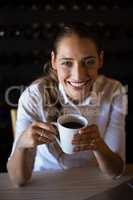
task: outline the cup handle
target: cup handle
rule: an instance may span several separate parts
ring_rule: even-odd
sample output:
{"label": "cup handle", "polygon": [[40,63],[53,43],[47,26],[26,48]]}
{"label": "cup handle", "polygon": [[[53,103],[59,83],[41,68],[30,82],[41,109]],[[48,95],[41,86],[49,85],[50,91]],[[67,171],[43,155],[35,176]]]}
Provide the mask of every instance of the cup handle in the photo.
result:
{"label": "cup handle", "polygon": [[[59,139],[55,134],[54,136],[55,138],[60,147],[61,147],[61,144]],[[51,125],[52,123],[55,127],[56,125],[56,127],[58,131],[58,126],[56,122],[52,122]]]}

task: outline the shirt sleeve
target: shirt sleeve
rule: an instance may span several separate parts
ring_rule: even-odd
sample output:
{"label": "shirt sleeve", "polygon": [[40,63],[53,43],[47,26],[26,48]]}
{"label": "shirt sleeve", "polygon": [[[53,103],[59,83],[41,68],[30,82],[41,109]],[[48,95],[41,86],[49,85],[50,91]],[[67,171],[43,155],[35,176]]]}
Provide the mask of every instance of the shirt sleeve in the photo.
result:
{"label": "shirt sleeve", "polygon": [[113,152],[118,153],[125,163],[125,153],[126,145],[125,140],[126,136],[125,131],[125,120],[127,112],[127,100],[126,87],[125,87],[120,84],[119,86],[114,93],[112,99],[110,114],[109,120],[107,128],[105,135],[105,141],[106,143]]}
{"label": "shirt sleeve", "polygon": [[26,128],[34,121],[40,121],[41,119],[41,112],[42,98],[38,88],[37,85],[31,85],[30,87],[26,88],[26,89],[22,94],[19,99],[17,113],[16,129],[15,133],[15,137],[14,141],[11,156],[14,151],[17,141],[19,137]]}

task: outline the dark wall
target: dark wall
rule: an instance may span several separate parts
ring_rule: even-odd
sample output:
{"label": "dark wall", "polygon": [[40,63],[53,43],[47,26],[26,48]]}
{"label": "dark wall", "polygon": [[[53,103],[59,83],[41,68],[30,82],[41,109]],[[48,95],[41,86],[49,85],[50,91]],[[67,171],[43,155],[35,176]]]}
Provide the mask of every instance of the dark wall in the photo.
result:
{"label": "dark wall", "polygon": [[[62,0],[58,1],[47,0],[38,0],[34,1],[28,0],[14,0],[10,1],[4,0],[0,0],[0,171],[6,171],[6,162],[11,150],[12,142],[12,133],[10,115],[10,108],[17,106],[18,99],[25,86],[26,86],[32,81],[41,75],[43,71],[43,65],[49,57],[52,38],[57,26],[62,26],[64,22],[81,21],[86,23],[90,26],[94,26],[104,39],[105,59],[103,73],[113,78],[120,80],[123,84],[128,86],[128,93],[132,94],[133,88],[131,81],[133,78],[132,70],[133,62],[132,55],[133,57],[133,3],[129,1],[124,2],[120,0],[95,0],[81,1],[71,0],[66,3]],[[131,151],[132,141],[131,130],[130,128],[133,121],[133,107],[131,106],[127,117],[127,123],[126,127],[127,133],[127,162],[133,162],[133,159]],[[129,95],[129,104],[131,104],[133,100],[133,95]]]}

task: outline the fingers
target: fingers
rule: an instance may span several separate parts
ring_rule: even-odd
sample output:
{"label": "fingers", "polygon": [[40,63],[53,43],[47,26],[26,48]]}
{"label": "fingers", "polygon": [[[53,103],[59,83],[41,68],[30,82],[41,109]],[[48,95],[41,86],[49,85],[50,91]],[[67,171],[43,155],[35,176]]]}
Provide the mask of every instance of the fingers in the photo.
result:
{"label": "fingers", "polygon": [[92,150],[96,150],[98,148],[97,144],[97,140],[93,139],[89,141],[86,142],[88,143],[82,143],[75,146],[74,150],[75,152],[80,151]]}
{"label": "fingers", "polygon": [[38,136],[36,141],[37,141],[38,146],[40,144],[47,144],[51,143],[51,140],[49,138],[41,137],[43,136]]}
{"label": "fingers", "polygon": [[74,135],[73,140],[74,143],[77,144],[81,142],[86,143],[86,141],[91,141],[91,140],[96,138],[99,137],[99,133],[95,132],[91,131],[93,132],[83,132],[82,134],[78,134]]}
{"label": "fingers", "polygon": [[81,141],[84,142],[89,141],[87,140],[91,140],[95,138],[95,134],[94,136],[95,133],[91,133],[91,135],[90,135],[87,133],[89,132],[85,133],[81,135],[78,134],[73,137],[73,142],[77,143]]}
{"label": "fingers", "polygon": [[56,138],[54,137],[57,133],[57,130],[52,124],[48,123],[44,122],[46,123],[36,122],[34,122],[32,125],[32,129],[34,129],[34,132],[42,137],[51,139],[52,140]]}
{"label": "fingers", "polygon": [[98,129],[96,125],[90,125],[92,126],[88,126],[84,128],[82,128],[78,131],[80,132],[76,134],[73,139],[74,139],[74,142],[78,142],[81,141],[85,142],[87,139],[87,141],[91,139],[94,139],[100,136],[99,130]]}
{"label": "fingers", "polygon": [[52,125],[48,123],[34,122],[31,126],[31,131],[34,139],[34,143],[37,145],[42,144],[46,144],[51,143],[54,139],[55,141],[55,134],[56,130]]}
{"label": "fingers", "polygon": [[34,141],[35,145],[46,144],[48,144],[52,142],[53,140],[47,137],[41,135],[40,132],[38,134],[37,132],[33,134],[35,135],[32,137],[34,137]]}
{"label": "fingers", "polygon": [[33,122],[32,127],[35,128],[45,129],[48,130],[48,131],[54,133],[52,134],[56,134],[56,130],[57,131],[55,127],[51,124],[46,122],[45,123],[39,122]]}
{"label": "fingers", "polygon": [[54,138],[55,140],[55,134],[54,134],[51,132],[45,129],[38,128],[34,128],[34,133],[37,134],[37,135],[43,137],[41,138],[46,138],[52,141]]}
{"label": "fingers", "polygon": [[88,126],[84,128],[80,129],[79,133],[75,135],[72,141],[72,144],[75,145],[75,152],[79,151],[90,150],[96,150],[98,146],[96,141],[98,141],[100,137],[99,131],[96,125],[90,125],[92,126]]}
{"label": "fingers", "polygon": [[80,146],[76,146],[74,149],[75,152],[82,151],[92,150],[96,150],[97,149],[97,145],[95,143],[91,143],[89,144],[85,144]]}
{"label": "fingers", "polygon": [[86,127],[84,127],[80,129],[79,130],[79,134],[84,134],[94,132],[98,130],[96,129],[98,129],[96,125],[94,124],[95,125],[90,125]]}

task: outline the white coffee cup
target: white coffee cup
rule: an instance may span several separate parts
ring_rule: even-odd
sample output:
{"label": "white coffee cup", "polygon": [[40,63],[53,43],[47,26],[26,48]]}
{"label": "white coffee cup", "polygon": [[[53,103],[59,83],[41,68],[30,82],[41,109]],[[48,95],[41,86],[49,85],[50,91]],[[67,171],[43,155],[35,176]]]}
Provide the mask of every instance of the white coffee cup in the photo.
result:
{"label": "white coffee cup", "polygon": [[75,134],[77,134],[79,129],[84,127],[87,126],[88,122],[86,118],[80,115],[76,114],[65,114],[61,116],[60,116],[57,121],[56,125],[58,129],[60,139],[59,139],[56,137],[57,144],[58,143],[62,149],[64,153],[71,154],[74,152],[74,147],[76,146],[72,144],[72,141]]}

